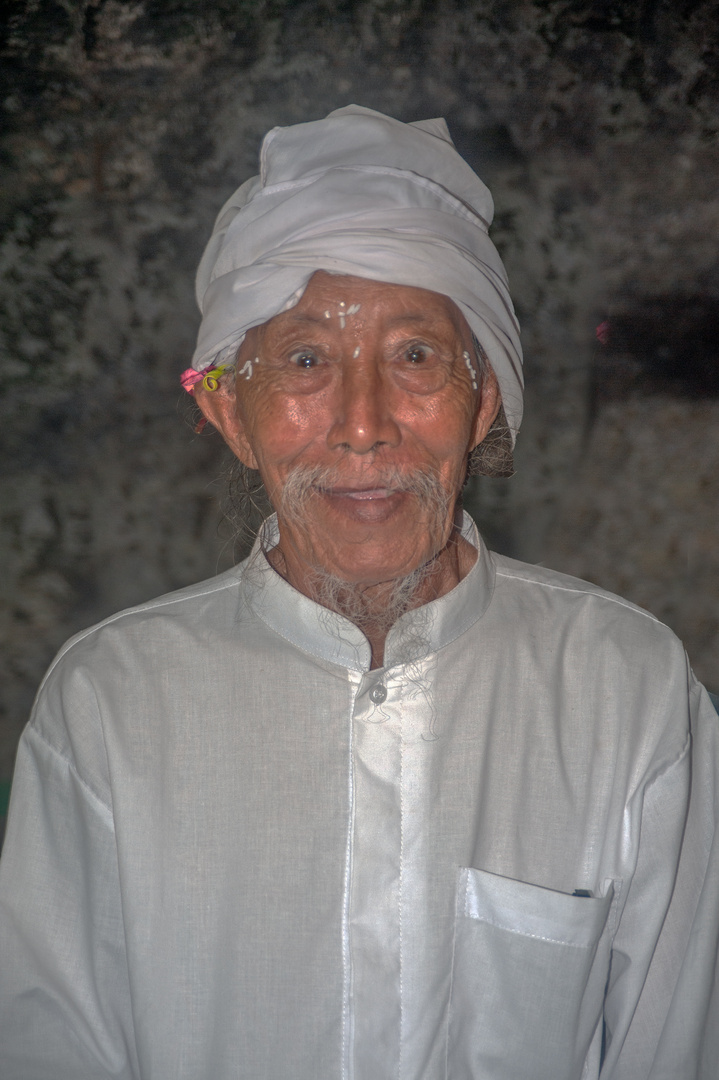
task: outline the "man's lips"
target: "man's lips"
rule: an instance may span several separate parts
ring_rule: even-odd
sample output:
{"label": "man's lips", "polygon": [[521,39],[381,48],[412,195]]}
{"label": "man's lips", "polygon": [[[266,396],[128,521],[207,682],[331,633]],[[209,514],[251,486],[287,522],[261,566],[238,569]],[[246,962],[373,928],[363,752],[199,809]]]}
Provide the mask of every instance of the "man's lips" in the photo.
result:
{"label": "man's lips", "polygon": [[351,486],[344,484],[335,486],[317,488],[318,494],[326,500],[325,505],[342,515],[343,519],[368,524],[379,525],[392,519],[400,507],[404,506],[408,493],[402,487],[392,486]]}
{"label": "man's lips", "polygon": [[394,488],[380,487],[360,488],[336,487],[329,488],[321,489],[322,493],[333,497],[348,498],[359,501],[369,501],[383,499],[387,499],[402,492]]}

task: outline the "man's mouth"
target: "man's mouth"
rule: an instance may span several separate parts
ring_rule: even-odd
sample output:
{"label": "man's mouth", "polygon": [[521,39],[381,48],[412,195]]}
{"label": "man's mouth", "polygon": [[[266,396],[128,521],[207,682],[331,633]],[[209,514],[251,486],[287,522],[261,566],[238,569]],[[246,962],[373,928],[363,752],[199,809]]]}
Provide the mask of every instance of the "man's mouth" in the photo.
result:
{"label": "man's mouth", "polygon": [[346,483],[335,485],[318,485],[315,490],[325,500],[327,505],[342,514],[344,520],[379,525],[392,519],[405,500],[409,493],[395,483],[389,485],[375,484],[371,486],[355,486]]}
{"label": "man's mouth", "polygon": [[358,501],[367,501],[387,499],[392,496],[400,493],[398,489],[386,487],[358,488],[338,487],[321,489],[322,493],[334,497],[349,498]]}

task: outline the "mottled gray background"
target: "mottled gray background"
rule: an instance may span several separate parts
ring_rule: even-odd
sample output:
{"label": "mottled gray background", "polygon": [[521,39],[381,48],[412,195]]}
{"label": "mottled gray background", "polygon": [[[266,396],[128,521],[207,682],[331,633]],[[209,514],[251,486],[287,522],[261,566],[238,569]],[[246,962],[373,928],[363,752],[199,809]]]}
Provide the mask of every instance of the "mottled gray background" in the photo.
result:
{"label": "mottled gray background", "polygon": [[[444,114],[459,148],[491,186],[497,203],[493,236],[505,260],[522,327],[529,392],[515,479],[476,483],[466,498],[492,542],[502,551],[590,578],[654,611],[682,635],[699,676],[719,689],[719,332],[717,238],[719,231],[719,21],[715,0],[613,1],[601,0],[368,0],[364,3],[158,0],[14,0],[3,4],[2,60],[0,369],[2,470],[0,474],[1,661],[0,782],[11,774],[15,744],[43,669],[67,635],[122,607],[211,574],[235,558],[217,507],[225,456],[217,436],[194,436],[177,380],[192,350],[197,321],[192,292],[193,270],[217,210],[234,187],[254,171],[261,136],[271,127],[320,117],[336,106],[356,102],[409,120]],[[609,344],[596,344],[594,326],[609,318]]]}

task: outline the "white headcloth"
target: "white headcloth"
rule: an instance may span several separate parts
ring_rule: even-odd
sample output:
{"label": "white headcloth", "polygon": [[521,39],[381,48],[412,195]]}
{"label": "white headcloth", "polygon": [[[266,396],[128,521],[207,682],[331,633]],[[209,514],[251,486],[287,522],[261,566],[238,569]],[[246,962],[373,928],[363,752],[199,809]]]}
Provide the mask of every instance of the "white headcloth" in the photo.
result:
{"label": "white headcloth", "polygon": [[406,124],[374,111],[354,105],[331,112],[325,119],[271,130],[262,143],[259,174],[238,188],[221,210],[197,272],[196,293],[202,319],[192,366],[196,372],[228,363],[249,329],[297,303],[312,274],[318,269],[431,290],[448,296],[457,304],[488,357],[498,379],[509,425],[515,434],[521,421],[523,384],[518,324],[511,303],[504,266],[487,232],[494,210],[489,190],[456,151],[443,118]]}

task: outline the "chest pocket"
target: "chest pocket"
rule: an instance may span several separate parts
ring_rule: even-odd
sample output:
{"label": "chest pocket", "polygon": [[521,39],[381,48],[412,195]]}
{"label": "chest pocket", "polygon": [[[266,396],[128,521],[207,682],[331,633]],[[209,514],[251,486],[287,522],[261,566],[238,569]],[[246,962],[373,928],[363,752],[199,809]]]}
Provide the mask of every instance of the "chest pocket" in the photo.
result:
{"label": "chest pocket", "polygon": [[578,1080],[601,1013],[608,972],[615,903],[614,883],[608,883],[603,897],[577,897],[465,867],[459,874],[449,1023],[448,1079],[458,1080]]}

